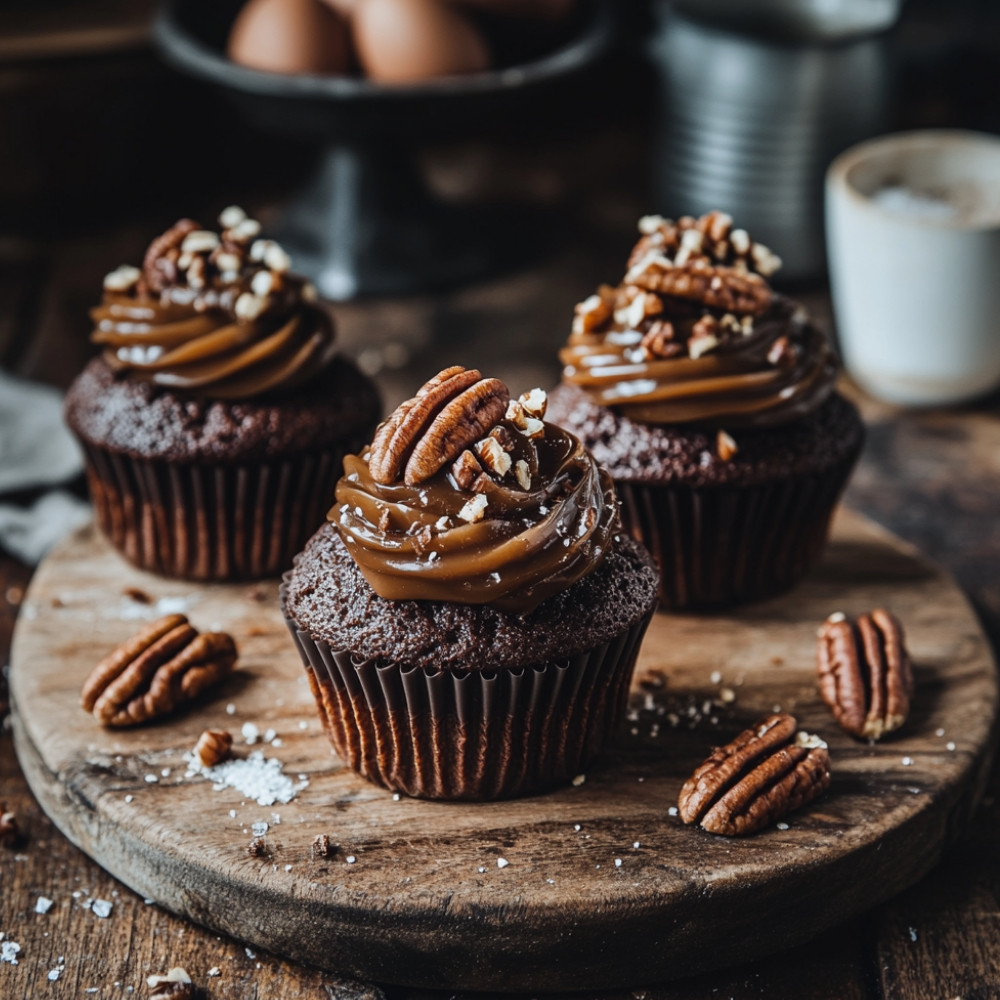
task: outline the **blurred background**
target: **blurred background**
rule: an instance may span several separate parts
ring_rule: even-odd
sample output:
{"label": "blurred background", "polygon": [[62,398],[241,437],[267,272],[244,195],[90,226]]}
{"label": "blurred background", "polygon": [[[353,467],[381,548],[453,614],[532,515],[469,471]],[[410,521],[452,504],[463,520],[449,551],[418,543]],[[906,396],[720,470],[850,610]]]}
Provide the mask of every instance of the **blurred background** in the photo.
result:
{"label": "blurred background", "polygon": [[[123,262],[138,262],[149,239],[183,215],[211,224],[220,209],[235,202],[257,216],[336,305],[340,343],[379,384],[390,407],[433,371],[461,360],[503,377],[519,389],[558,380],[557,350],[568,332],[573,306],[602,282],[619,280],[640,214],[676,215],[723,208],[786,261],[775,283],[801,297],[831,329],[822,218],[823,174],[834,155],[862,138],[895,130],[948,126],[1000,133],[996,67],[1000,64],[1000,6],[987,0],[576,0],[537,1],[422,0],[457,11],[478,37],[490,50],[487,70],[474,44],[456,76],[435,72],[452,57],[434,49],[406,81],[392,76],[402,56],[373,52],[355,23],[354,38],[318,52],[314,43],[330,26],[249,25],[237,46],[234,26],[253,6],[322,5],[320,0],[1,0],[0,13],[0,372],[65,388],[90,355],[88,310],[99,299],[102,275]],[[910,516],[861,466],[853,490],[904,534]],[[428,32],[389,13],[376,37],[399,27],[404,52],[449,34],[437,24]],[[327,12],[341,19],[358,0],[328,0]],[[880,420],[887,413],[868,399],[866,417]]]}

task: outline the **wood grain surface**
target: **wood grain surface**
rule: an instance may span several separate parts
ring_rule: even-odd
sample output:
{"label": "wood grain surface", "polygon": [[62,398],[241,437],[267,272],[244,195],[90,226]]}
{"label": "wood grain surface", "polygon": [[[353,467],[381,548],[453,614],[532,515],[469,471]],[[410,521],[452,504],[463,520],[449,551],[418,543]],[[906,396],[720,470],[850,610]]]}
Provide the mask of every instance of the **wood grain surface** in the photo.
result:
{"label": "wood grain surface", "polygon": [[[642,649],[629,718],[612,751],[577,786],[509,803],[451,805],[396,798],[344,769],[332,755],[314,714],[302,671],[275,606],[273,584],[205,587],[160,579],[131,568],[89,528],[62,545],[37,571],[14,640],[11,685],[16,737],[22,765],[38,800],[67,836],[128,885],[177,913],[257,947],[359,977],[414,986],[541,991],[640,985],[743,960],[798,942],[899,892],[927,872],[967,823],[987,773],[996,707],[996,676],[985,639],[962,594],[946,576],[874,525],[844,511],[823,567],[793,593],[725,617],[657,616]],[[709,749],[779,705],[830,742],[835,780],[829,796],[789,820],[789,828],[734,841],[686,828],[669,814],[681,783]],[[201,628],[226,628],[241,644],[241,668],[216,698],[181,716],[135,731],[104,732],[78,706],[79,688],[90,667],[111,647],[167,608],[181,609]],[[898,737],[876,747],[857,743],[837,730],[817,695],[813,677],[815,628],[834,609],[854,614],[879,604],[891,607],[906,625],[920,688],[912,718]],[[238,735],[243,722],[276,731],[281,744],[262,747],[308,783],[291,803],[266,807],[187,772],[183,756],[206,727],[233,729],[240,756],[252,751]],[[268,822],[268,858],[248,857],[253,822]],[[312,857],[311,841],[325,832],[339,848],[329,860]]]}

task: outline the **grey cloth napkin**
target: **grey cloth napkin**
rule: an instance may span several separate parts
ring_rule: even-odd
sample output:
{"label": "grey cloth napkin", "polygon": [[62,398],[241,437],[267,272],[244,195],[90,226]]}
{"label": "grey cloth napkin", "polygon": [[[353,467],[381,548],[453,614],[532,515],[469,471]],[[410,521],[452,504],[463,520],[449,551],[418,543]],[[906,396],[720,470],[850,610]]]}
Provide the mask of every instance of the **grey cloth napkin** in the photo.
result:
{"label": "grey cloth napkin", "polygon": [[90,506],[64,490],[52,490],[27,507],[4,501],[4,494],[53,486],[75,477],[83,469],[83,459],[78,445],[63,423],[61,394],[55,389],[21,380],[0,371],[0,546],[26,563],[35,565],[55,542],[90,519]]}

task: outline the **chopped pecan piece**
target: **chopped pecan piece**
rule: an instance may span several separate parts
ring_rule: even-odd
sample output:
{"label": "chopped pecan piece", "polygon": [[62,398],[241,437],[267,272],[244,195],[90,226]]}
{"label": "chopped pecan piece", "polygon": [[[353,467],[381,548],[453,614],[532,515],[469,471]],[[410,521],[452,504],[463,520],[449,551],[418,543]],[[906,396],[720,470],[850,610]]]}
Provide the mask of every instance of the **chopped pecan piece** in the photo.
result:
{"label": "chopped pecan piece", "polygon": [[192,700],[226,676],[234,666],[237,656],[235,642],[227,633],[215,632],[199,634],[183,615],[169,615],[150,624],[129,639],[96,666],[84,684],[80,704],[104,726],[121,727],[137,725],[170,713],[183,703]]}
{"label": "chopped pecan piece", "polygon": [[15,813],[7,808],[6,803],[0,802],[0,845],[9,848],[16,847],[21,838],[20,830]]}
{"label": "chopped pecan piece", "polygon": [[684,347],[675,341],[675,330],[673,324],[666,320],[657,320],[652,323],[640,342],[640,346],[643,350],[646,358],[650,359],[659,358],[666,359],[683,353]]}
{"label": "chopped pecan piece", "polygon": [[464,450],[453,463],[451,470],[451,474],[457,486],[463,490],[471,489],[478,477],[482,475],[483,469],[475,455],[470,450]]}
{"label": "chopped pecan piece", "polygon": [[311,852],[314,857],[327,858],[334,854],[337,850],[336,845],[333,844],[328,834],[318,834],[313,840],[311,846]]}
{"label": "chopped pecan piece", "polygon": [[729,461],[734,458],[738,451],[738,446],[735,440],[726,431],[719,429],[717,433],[717,452],[720,458],[724,461]]}
{"label": "chopped pecan piece", "polygon": [[199,992],[185,970],[179,967],[171,968],[166,975],[150,975],[147,979],[147,984],[149,988],[149,1000],[195,1000],[199,996]]}
{"label": "chopped pecan piece", "polygon": [[483,379],[477,370],[447,369],[423,386],[416,396],[402,404],[377,431],[370,449],[369,465],[374,481],[384,484],[396,483],[402,474],[405,484],[413,486],[428,479],[486,433],[503,417],[509,398],[507,387],[498,379]]}
{"label": "chopped pecan piece", "polygon": [[232,746],[233,739],[231,734],[227,731],[205,730],[199,738],[192,753],[202,767],[207,768],[213,767],[225,759],[228,755]]}
{"label": "chopped pecan piece", "polygon": [[914,689],[912,663],[906,648],[901,624],[892,614],[882,609],[877,609],[852,621],[842,614],[831,615],[819,629],[817,647],[817,663],[820,692],[841,727],[856,738],[876,740],[902,726],[908,716]]}
{"label": "chopped pecan piece", "polygon": [[828,750],[822,740],[797,731],[796,719],[789,714],[775,714],[762,719],[724,747],[716,749],[695,771],[682,788],[678,803],[679,816],[687,824],[698,823],[709,832],[730,836],[748,834],[772,823],[815,798],[828,787],[830,779]]}

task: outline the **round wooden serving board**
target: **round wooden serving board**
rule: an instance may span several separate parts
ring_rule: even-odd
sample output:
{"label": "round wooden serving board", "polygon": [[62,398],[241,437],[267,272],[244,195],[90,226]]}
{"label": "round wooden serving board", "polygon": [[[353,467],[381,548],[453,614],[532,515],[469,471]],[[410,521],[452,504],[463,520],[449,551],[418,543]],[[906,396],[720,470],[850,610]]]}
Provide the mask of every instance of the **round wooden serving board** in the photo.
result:
{"label": "round wooden serving board", "polygon": [[[988,645],[966,600],[950,579],[897,539],[844,510],[822,567],[791,594],[722,617],[657,615],[644,642],[633,689],[632,712],[612,750],[579,783],[541,796],[490,804],[442,804],[395,797],[341,767],[321,731],[294,647],[277,610],[277,584],[200,586],[153,577],[129,566],[90,528],[69,539],[39,567],[21,613],[13,647],[11,681],[17,749],[28,780],[45,810],[71,840],[134,890],[207,927],[287,956],[365,979],[418,986],[540,992],[649,984],[787,947],[891,896],[923,876],[962,829],[981,792],[992,751],[998,684]],[[711,749],[779,705],[829,742],[834,779],[828,794],[778,827],[735,841],[683,826],[671,812],[683,781]],[[80,685],[94,663],[141,624],[169,610],[183,610],[197,627],[230,630],[241,648],[240,669],[214,697],[185,714],[133,731],[104,731],[78,706]],[[856,614],[876,606],[890,607],[905,623],[919,687],[912,716],[900,734],[875,747],[856,742],[838,730],[817,694],[814,678],[815,629],[832,610]],[[295,780],[309,781],[290,804],[267,806],[187,772],[183,757],[206,727],[231,729],[240,757],[252,752],[239,734],[246,722],[277,732],[280,743],[262,747]],[[268,858],[247,855],[253,822],[268,821]],[[324,832],[339,849],[329,858],[312,857],[311,841]]]}

